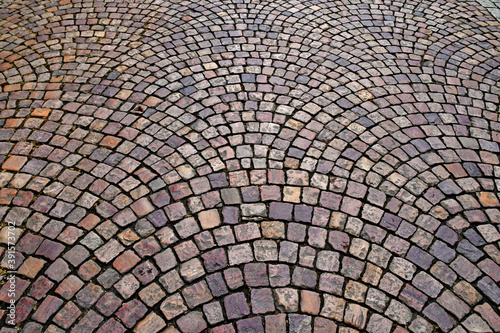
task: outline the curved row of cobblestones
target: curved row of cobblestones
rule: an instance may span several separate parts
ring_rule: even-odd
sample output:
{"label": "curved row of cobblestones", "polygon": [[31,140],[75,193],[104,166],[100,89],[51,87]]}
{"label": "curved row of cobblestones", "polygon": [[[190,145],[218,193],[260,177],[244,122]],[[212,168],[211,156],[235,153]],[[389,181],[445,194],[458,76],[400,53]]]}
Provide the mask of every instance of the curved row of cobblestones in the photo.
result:
{"label": "curved row of cobblestones", "polygon": [[[0,165],[1,267],[16,271],[17,328],[24,332],[339,332],[500,332],[499,167],[500,26],[485,8],[472,1],[219,1],[39,1],[3,1],[0,11]],[[9,267],[8,225],[17,225],[15,267]],[[5,310],[0,310],[0,319],[6,323],[0,332],[15,332]],[[5,274],[0,299],[5,306],[10,300]]]}

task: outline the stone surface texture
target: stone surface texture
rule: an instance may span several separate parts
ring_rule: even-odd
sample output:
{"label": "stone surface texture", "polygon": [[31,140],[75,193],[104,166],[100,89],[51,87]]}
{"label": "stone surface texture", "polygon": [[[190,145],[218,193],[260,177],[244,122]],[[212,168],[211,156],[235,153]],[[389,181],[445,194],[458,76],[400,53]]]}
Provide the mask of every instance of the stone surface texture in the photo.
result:
{"label": "stone surface texture", "polygon": [[[288,0],[98,0],[0,0],[0,332],[184,332],[342,332],[500,332],[500,2],[496,0]],[[17,305],[16,315],[11,321],[7,307],[11,301]]]}

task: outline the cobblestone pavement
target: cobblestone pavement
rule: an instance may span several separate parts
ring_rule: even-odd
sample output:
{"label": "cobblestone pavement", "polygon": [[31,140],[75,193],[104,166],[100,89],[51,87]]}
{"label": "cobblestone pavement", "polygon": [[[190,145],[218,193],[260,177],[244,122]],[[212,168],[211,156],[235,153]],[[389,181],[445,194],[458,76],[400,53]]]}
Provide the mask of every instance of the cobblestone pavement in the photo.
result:
{"label": "cobblestone pavement", "polygon": [[478,0],[479,3],[488,9],[489,12],[499,21],[500,21],[500,0]]}
{"label": "cobblestone pavement", "polygon": [[[473,1],[442,0],[434,1],[333,1],[185,0],[53,1],[4,0],[0,2],[0,192],[1,244],[0,332],[211,332],[218,333],[241,332],[500,332],[500,241],[499,165],[500,24],[485,6]],[[7,305],[14,299],[17,311],[11,319]],[[15,240],[15,251],[6,245]]]}

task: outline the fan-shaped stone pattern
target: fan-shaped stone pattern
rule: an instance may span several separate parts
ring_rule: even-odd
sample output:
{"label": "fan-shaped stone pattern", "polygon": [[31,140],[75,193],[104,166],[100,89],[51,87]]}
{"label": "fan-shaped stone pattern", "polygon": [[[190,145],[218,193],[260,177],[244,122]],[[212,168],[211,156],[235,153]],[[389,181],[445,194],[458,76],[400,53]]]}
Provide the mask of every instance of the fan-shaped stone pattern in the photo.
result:
{"label": "fan-shaped stone pattern", "polygon": [[[494,4],[459,1],[397,1],[365,3],[333,1],[184,1],[54,2],[6,1],[0,10],[1,48],[0,199],[2,269],[17,271],[15,298],[18,312],[13,322],[27,332],[127,332],[359,332],[499,331],[500,213],[498,194],[500,26],[489,12]],[[5,306],[12,299],[6,282],[0,289],[0,300]],[[3,332],[14,331],[6,312],[2,311]],[[11,234],[16,238],[16,252],[6,250]]]}

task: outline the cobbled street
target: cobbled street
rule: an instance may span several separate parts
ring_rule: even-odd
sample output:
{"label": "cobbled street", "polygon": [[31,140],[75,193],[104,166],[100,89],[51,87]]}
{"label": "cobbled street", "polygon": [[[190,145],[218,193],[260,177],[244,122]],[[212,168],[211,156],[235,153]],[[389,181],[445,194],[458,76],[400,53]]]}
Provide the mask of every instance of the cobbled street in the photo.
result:
{"label": "cobbled street", "polygon": [[500,0],[332,0],[197,0],[105,0],[0,0],[0,333],[93,333],[238,333],[356,333],[500,332],[500,100]]}

